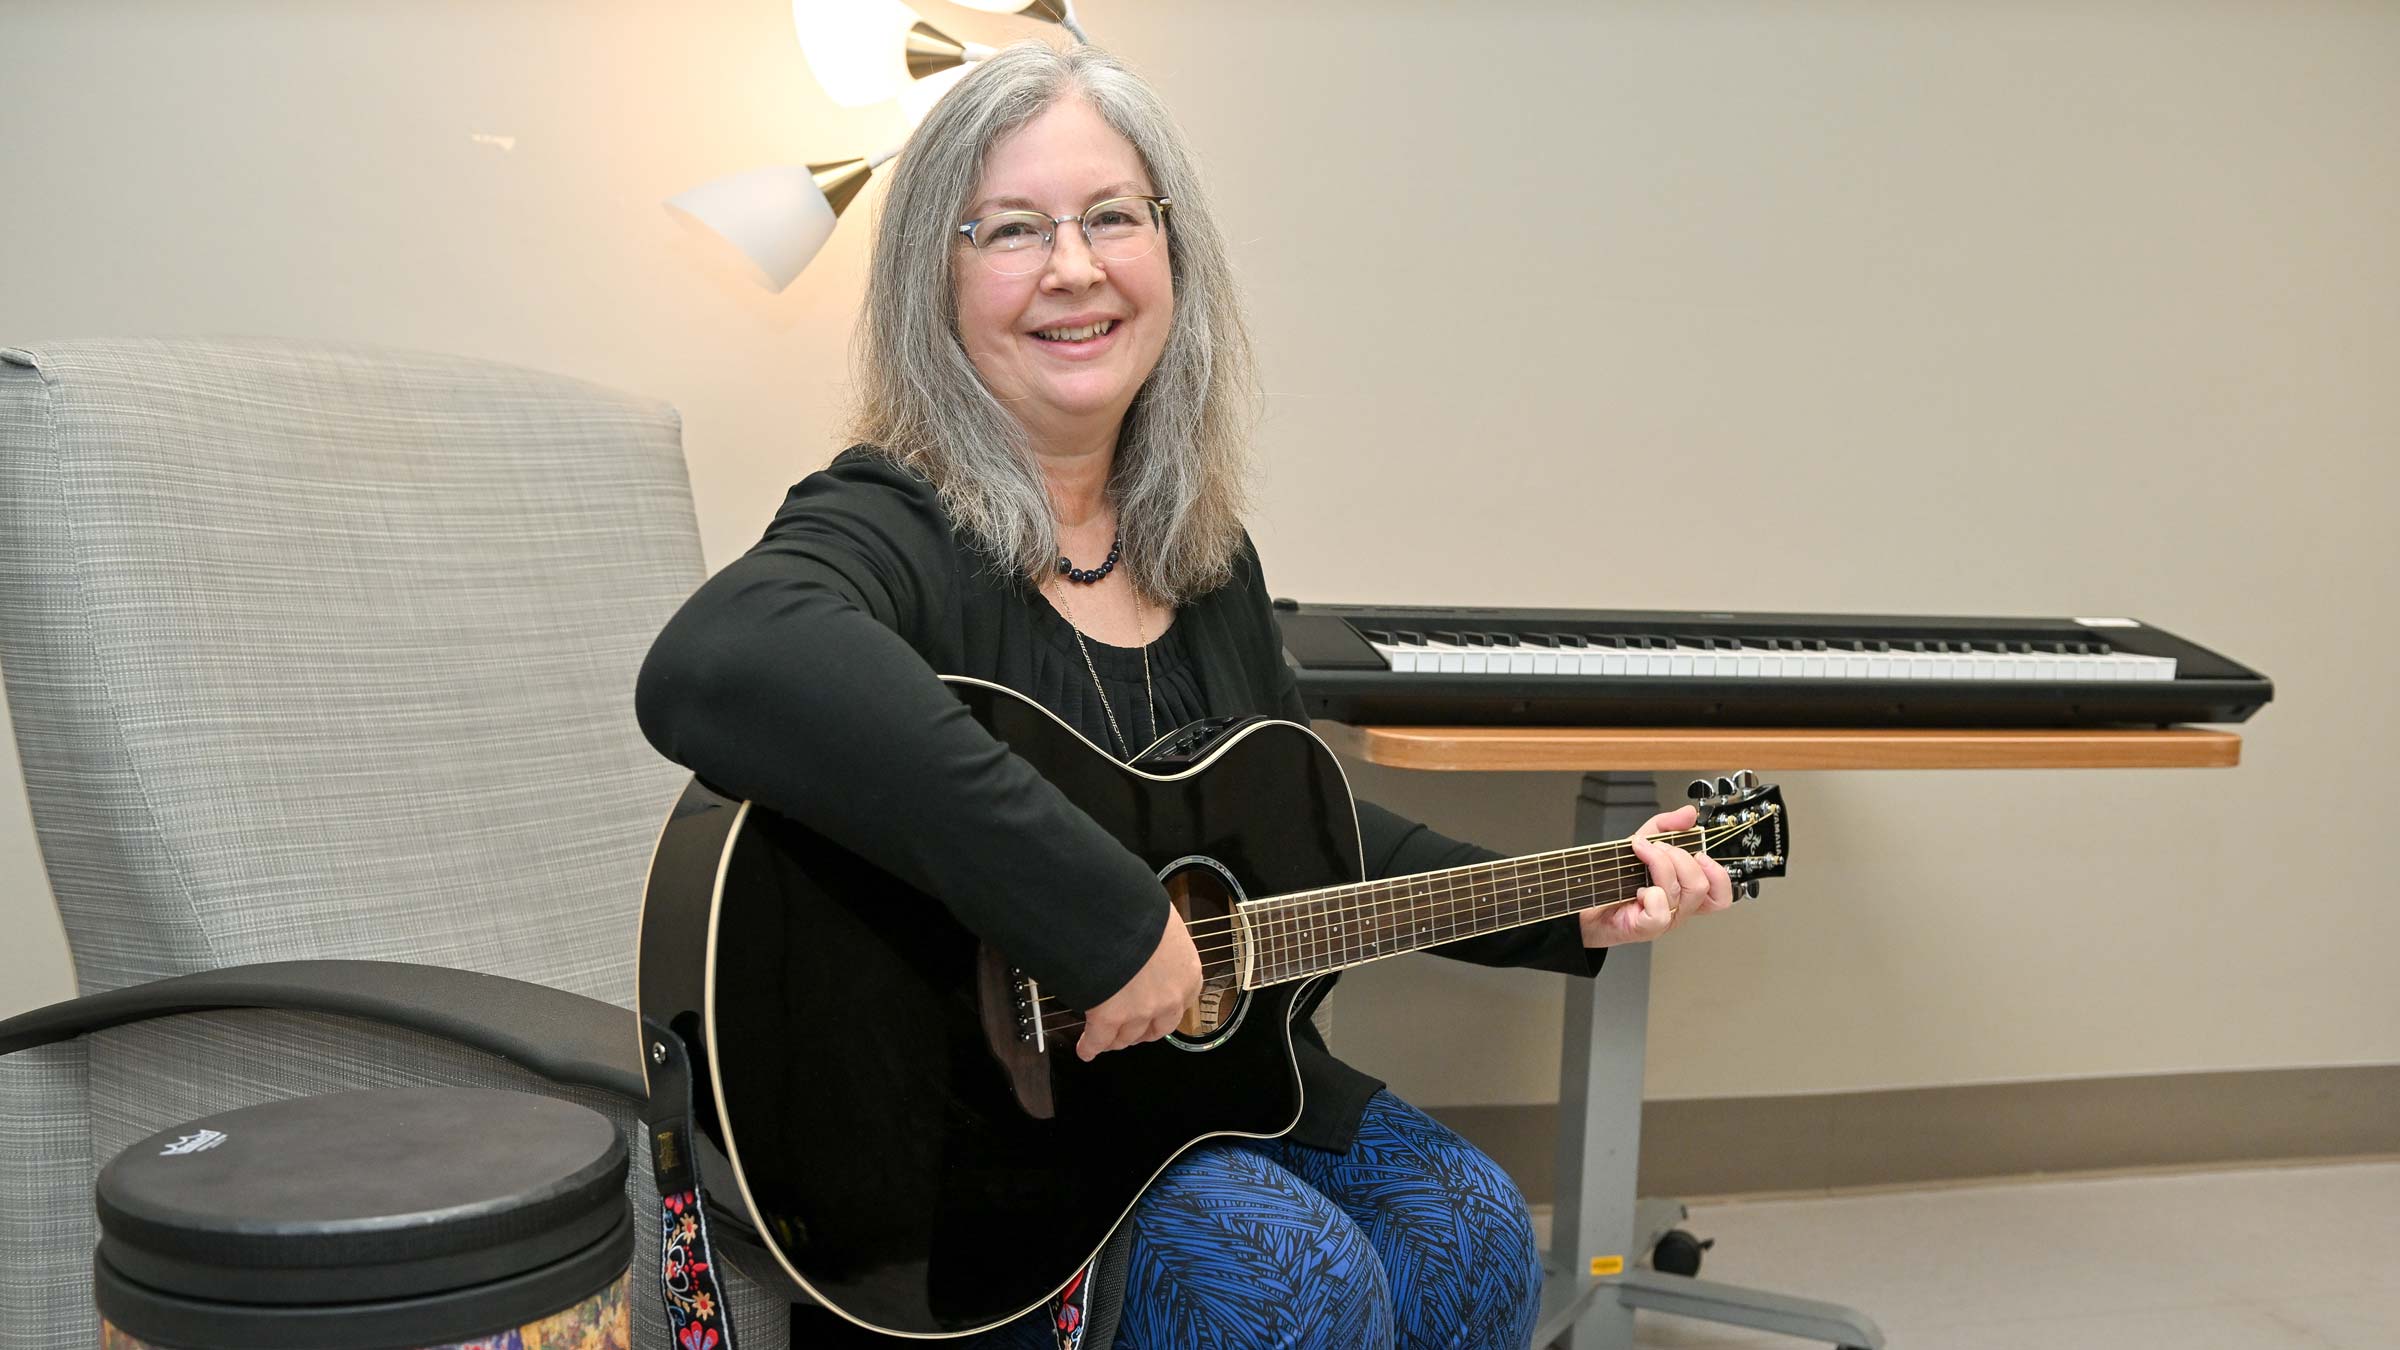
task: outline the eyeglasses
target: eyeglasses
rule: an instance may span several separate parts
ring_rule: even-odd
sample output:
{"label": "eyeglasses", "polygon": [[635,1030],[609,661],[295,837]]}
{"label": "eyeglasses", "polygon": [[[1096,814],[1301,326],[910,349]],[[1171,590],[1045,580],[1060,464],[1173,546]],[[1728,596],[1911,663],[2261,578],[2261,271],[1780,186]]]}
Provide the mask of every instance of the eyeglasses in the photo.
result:
{"label": "eyeglasses", "polygon": [[1042,269],[1049,261],[1058,226],[1077,222],[1093,255],[1111,262],[1131,262],[1152,253],[1165,231],[1165,216],[1172,200],[1157,196],[1126,196],[1095,203],[1079,216],[1054,217],[1039,211],[1013,210],[991,214],[956,227],[989,269],[1004,276],[1023,276]]}

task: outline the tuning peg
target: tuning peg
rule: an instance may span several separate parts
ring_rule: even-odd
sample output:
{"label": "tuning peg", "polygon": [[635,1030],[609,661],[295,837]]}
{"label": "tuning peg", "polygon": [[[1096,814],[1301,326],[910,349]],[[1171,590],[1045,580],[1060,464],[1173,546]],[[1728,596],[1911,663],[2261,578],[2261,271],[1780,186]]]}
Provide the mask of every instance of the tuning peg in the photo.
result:
{"label": "tuning peg", "polygon": [[1694,779],[1687,788],[1687,794],[1693,801],[1705,801],[1715,793],[1708,779]]}
{"label": "tuning peg", "polygon": [[1742,770],[1732,775],[1736,791],[1745,792],[1753,790],[1760,786],[1760,778],[1751,770]]}
{"label": "tuning peg", "polygon": [[1737,892],[1736,898],[1755,898],[1759,893],[1760,889],[1758,881],[1750,880],[1735,888]]}
{"label": "tuning peg", "polygon": [[1716,780],[1717,795],[1728,797],[1734,796],[1736,790],[1735,781],[1729,777],[1721,777]]}

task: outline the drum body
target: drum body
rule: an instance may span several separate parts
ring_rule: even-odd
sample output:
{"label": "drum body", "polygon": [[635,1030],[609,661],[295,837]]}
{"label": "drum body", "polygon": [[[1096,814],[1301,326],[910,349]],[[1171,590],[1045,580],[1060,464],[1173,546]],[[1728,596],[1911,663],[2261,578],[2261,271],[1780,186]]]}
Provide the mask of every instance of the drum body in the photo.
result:
{"label": "drum body", "polygon": [[94,1293],[110,1350],[630,1350],[631,1213],[623,1189],[629,1155],[614,1123],[586,1107],[528,1094],[474,1089],[398,1089],[338,1094],[263,1104],[193,1121],[134,1145],[103,1169],[95,1192],[102,1237],[94,1258]]}

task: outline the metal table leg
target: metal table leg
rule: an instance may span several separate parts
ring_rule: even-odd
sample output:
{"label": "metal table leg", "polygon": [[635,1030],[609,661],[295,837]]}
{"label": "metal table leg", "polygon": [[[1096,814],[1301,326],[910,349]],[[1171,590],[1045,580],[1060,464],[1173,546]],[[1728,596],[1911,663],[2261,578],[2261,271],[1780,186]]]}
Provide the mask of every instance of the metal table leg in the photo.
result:
{"label": "metal table leg", "polygon": [[[1647,943],[1612,950],[1599,979],[1568,981],[1562,1054],[1557,1190],[1543,1307],[1533,1344],[1572,1350],[1632,1350],[1636,1308],[1766,1330],[1837,1345],[1881,1350],[1881,1331],[1864,1315],[1841,1306],[1638,1269],[1659,1237],[1680,1222],[1686,1210],[1678,1201],[1636,1199],[1650,959]],[[1593,773],[1584,778],[1575,821],[1577,842],[1626,838],[1661,807],[1648,773]]]}

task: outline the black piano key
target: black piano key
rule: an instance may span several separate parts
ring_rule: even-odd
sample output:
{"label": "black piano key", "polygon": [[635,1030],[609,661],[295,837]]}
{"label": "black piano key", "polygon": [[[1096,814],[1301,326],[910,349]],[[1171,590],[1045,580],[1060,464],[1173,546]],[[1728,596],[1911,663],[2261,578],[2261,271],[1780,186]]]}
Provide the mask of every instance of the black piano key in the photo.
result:
{"label": "black piano key", "polygon": [[1361,634],[1370,642],[1385,645],[1393,645],[1393,635],[1387,631],[1372,629],[1364,629]]}
{"label": "black piano key", "polygon": [[1586,648],[1591,644],[1582,635],[1571,633],[1559,633],[1555,635],[1561,648],[1578,649]]}
{"label": "black piano key", "polygon": [[1512,634],[1501,632],[1491,632],[1486,634],[1492,645],[1504,647],[1514,647],[1519,645],[1518,638]]}
{"label": "black piano key", "polygon": [[1588,635],[1590,646],[1624,650],[1628,641],[1621,635],[1595,633]]}
{"label": "black piano key", "polygon": [[1553,634],[1534,632],[1522,634],[1522,640],[1525,645],[1544,648],[1555,648],[1558,644],[1557,637]]}
{"label": "black piano key", "polygon": [[1413,646],[1421,646],[1426,645],[1426,638],[1423,633],[1411,630],[1395,630],[1393,636],[1396,641],[1396,645]]}
{"label": "black piano key", "polygon": [[1436,642],[1444,643],[1454,646],[1461,646],[1465,645],[1459,632],[1443,630],[1435,630],[1430,633],[1430,637]]}
{"label": "black piano key", "polygon": [[1476,647],[1488,647],[1493,645],[1489,635],[1478,631],[1463,631],[1458,635],[1460,640],[1464,645]]}

